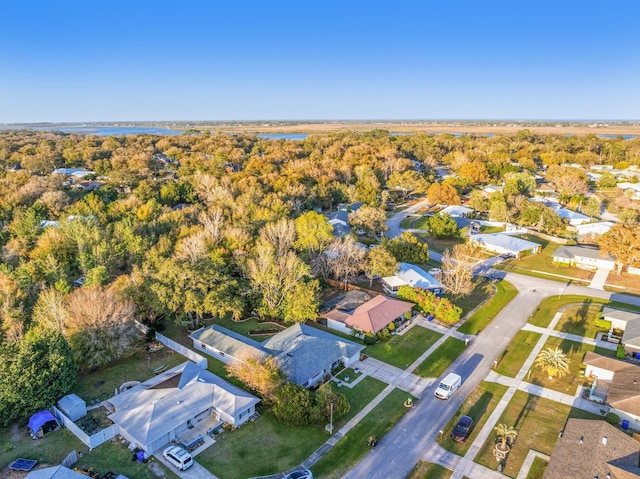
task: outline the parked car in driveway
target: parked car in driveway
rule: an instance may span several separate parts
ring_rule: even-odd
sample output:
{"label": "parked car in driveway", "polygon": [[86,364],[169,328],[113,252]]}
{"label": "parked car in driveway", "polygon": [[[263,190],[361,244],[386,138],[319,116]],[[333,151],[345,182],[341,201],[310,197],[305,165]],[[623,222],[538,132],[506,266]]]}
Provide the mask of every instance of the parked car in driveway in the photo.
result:
{"label": "parked car in driveway", "polygon": [[312,471],[305,469],[302,470],[297,470],[290,473],[286,475],[283,479],[313,479]]}
{"label": "parked car in driveway", "polygon": [[170,446],[163,451],[164,458],[179,470],[185,470],[193,465],[193,460],[191,455],[187,451],[180,447],[176,446]]}
{"label": "parked car in driveway", "polygon": [[468,437],[473,429],[474,421],[470,416],[462,416],[454,428],[451,434],[452,439],[457,442],[464,442]]}

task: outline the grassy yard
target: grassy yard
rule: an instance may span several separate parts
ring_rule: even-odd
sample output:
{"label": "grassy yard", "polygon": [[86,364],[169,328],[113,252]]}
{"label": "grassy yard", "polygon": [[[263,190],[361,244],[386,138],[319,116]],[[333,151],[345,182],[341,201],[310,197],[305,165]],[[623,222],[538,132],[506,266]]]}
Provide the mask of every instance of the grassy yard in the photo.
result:
{"label": "grassy yard", "polygon": [[449,479],[453,472],[437,464],[420,461],[416,466],[414,470],[406,479]]}
{"label": "grassy yard", "polygon": [[336,376],[338,379],[346,383],[353,383],[358,377],[362,375],[360,371],[356,373],[354,369],[350,368],[346,368],[343,370],[338,374]]}
{"label": "grassy yard", "polygon": [[456,244],[464,243],[464,239],[460,238],[437,238],[426,233],[415,233],[419,238],[428,244],[430,250],[436,251],[441,253],[448,249],[450,249]]}
{"label": "grassy yard", "polygon": [[492,284],[480,277],[474,279],[474,288],[468,296],[457,299],[448,294],[444,295],[456,305],[462,309],[462,318],[483,301],[494,294],[494,290]]}
{"label": "grassy yard", "polygon": [[280,422],[271,413],[265,412],[257,421],[247,423],[235,431],[224,433],[216,438],[216,443],[197,456],[198,462],[221,479],[242,479],[255,476],[272,474],[285,471],[295,466],[311,455],[328,437],[323,425],[293,427]]}
{"label": "grassy yard", "polygon": [[571,341],[555,337],[549,337],[542,350],[559,347],[567,356],[570,361],[569,366],[569,370],[566,375],[560,378],[557,377],[549,380],[547,372],[535,366],[531,368],[525,377],[525,381],[535,384],[567,394],[573,395],[578,387],[585,384],[585,378],[579,377],[579,371],[584,356],[587,351],[594,351],[605,356],[615,357],[615,351],[598,348],[588,344]]}
{"label": "grassy yard", "polygon": [[95,399],[103,400],[113,396],[114,390],[127,381],[144,381],[154,376],[154,369],[164,365],[167,369],[185,362],[186,358],[166,347],[158,351],[147,353],[144,346],[139,346],[133,354],[110,363],[93,372],[81,374],[76,385],[72,391],[88,402]]}
{"label": "grassy yard", "polygon": [[624,272],[619,275],[614,270],[609,275],[606,281],[605,289],[609,291],[618,292],[622,292],[634,294],[640,294],[640,275],[631,275],[625,272]]}
{"label": "grassy yard", "polygon": [[76,466],[87,469],[91,468],[102,475],[109,471],[126,476],[131,479],[156,479],[159,477],[165,477],[170,479],[179,477],[174,472],[166,467],[154,458],[152,458],[146,463],[140,463],[131,460],[132,454],[130,450],[118,441],[110,441],[101,445],[92,451],[83,453]]}
{"label": "grassy yard", "polygon": [[[518,237],[543,245],[540,253],[522,258],[510,260],[496,266],[498,268],[507,271],[536,276],[549,277],[543,273],[565,276],[588,282],[593,276],[593,272],[573,267],[561,267],[553,264],[553,254],[561,245],[543,239],[532,235],[518,235]],[[541,272],[542,274],[535,272]]]}
{"label": "grassy yard", "polygon": [[566,309],[563,314],[555,329],[564,332],[581,336],[592,339],[595,339],[597,333],[603,330],[595,327],[595,321],[597,314],[602,310],[602,304],[595,304],[585,303],[581,305],[572,306]]}
{"label": "grassy yard", "polygon": [[374,345],[367,346],[365,353],[370,356],[402,369],[406,368],[410,365],[425,351],[442,336],[440,333],[415,325],[405,335],[394,335],[389,340],[379,342]]}
{"label": "grassy yard", "polygon": [[526,479],[542,479],[543,477],[548,463],[543,459],[539,457],[535,457],[531,467],[527,475]]}
{"label": "grassy yard", "polygon": [[[496,383],[486,382],[482,382],[467,398],[460,408],[445,427],[443,437],[438,438],[438,443],[448,450],[458,455],[464,456],[467,451],[506,391],[507,387]],[[451,432],[459,419],[463,415],[470,416],[475,422],[474,430],[466,442],[460,443],[453,441],[450,437]]]}
{"label": "grassy yard", "polygon": [[462,352],[466,348],[465,342],[450,336],[412,372],[422,377],[439,377],[452,363]]}
{"label": "grassy yard", "polygon": [[542,335],[532,331],[520,330],[514,337],[500,357],[495,371],[503,375],[510,377],[515,377],[521,368]]}
{"label": "grassy yard", "polygon": [[[502,415],[498,422],[515,427],[518,431],[518,435],[507,460],[504,472],[507,476],[516,477],[530,449],[551,455],[559,434],[563,428],[568,418],[573,417],[588,419],[597,419],[601,417],[562,404],[520,391],[517,391]],[[477,455],[475,461],[494,470],[497,464],[493,454],[493,450],[496,439],[495,434],[491,434]]]}
{"label": "grassy yard", "polygon": [[269,338],[275,333],[263,335],[250,335],[248,331],[257,330],[276,330],[280,331],[286,328],[277,323],[267,322],[261,322],[255,317],[240,321],[234,321],[231,319],[226,318],[222,319],[218,319],[214,322],[221,326],[243,335],[256,341],[261,342]]}
{"label": "grassy yard", "polygon": [[553,318],[555,314],[561,307],[575,304],[579,305],[586,303],[605,305],[610,307],[623,309],[640,312],[640,307],[614,301],[592,297],[577,295],[561,295],[544,298],[540,303],[529,321],[532,325],[543,327],[547,327]]}
{"label": "grassy yard", "polygon": [[[324,425],[297,427],[284,424],[278,420],[270,412],[265,412],[256,422],[246,424],[232,432],[226,432],[217,438],[218,442],[202,453],[198,455],[198,461],[215,474],[222,479],[243,478],[276,473],[288,470],[303,461],[327,440],[329,436],[324,430]],[[333,389],[345,395],[352,407],[348,413],[334,422],[336,430],[344,425],[385,388],[386,384],[373,378],[366,377],[353,388],[339,387],[332,382]]]}
{"label": "grassy yard", "polygon": [[[496,290],[492,297],[461,325],[458,331],[465,334],[477,334],[485,328],[517,294],[518,290],[511,284],[503,280],[495,284]],[[487,282],[484,287],[490,286]]]}
{"label": "grassy yard", "polygon": [[339,478],[344,476],[345,472],[366,454],[370,450],[366,440],[370,435],[374,435],[380,440],[384,441],[384,436],[402,417],[406,412],[411,411],[402,405],[407,398],[407,393],[398,389],[395,389],[357,425],[351,430],[316,463],[311,469],[315,478]]}

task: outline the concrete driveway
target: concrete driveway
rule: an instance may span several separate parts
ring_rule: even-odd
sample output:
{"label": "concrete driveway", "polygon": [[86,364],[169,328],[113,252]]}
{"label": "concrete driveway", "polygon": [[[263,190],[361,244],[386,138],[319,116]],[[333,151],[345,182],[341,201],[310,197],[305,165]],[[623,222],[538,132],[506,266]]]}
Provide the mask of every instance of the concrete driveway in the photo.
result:
{"label": "concrete driveway", "polygon": [[190,468],[185,471],[180,471],[163,457],[162,452],[163,448],[153,456],[175,474],[182,479],[218,479],[217,477],[207,470],[200,464],[194,460],[194,464]]}

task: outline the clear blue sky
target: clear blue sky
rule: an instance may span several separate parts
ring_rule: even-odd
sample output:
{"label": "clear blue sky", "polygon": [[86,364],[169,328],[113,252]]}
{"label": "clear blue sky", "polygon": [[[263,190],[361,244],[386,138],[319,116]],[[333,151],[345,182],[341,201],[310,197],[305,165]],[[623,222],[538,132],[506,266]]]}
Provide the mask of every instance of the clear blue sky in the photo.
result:
{"label": "clear blue sky", "polygon": [[160,120],[354,119],[638,119],[640,115],[640,1],[633,0],[604,2],[563,0],[455,1],[360,1],[350,0],[246,1],[240,0],[167,2],[162,0],[46,1],[4,1],[0,16],[0,122]]}

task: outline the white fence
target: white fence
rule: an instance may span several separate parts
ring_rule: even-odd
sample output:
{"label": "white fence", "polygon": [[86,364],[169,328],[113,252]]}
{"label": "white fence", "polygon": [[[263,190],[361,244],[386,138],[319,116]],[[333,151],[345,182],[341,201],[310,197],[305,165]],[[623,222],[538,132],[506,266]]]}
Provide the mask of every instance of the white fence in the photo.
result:
{"label": "white fence", "polygon": [[156,333],[156,340],[179,353],[192,361],[198,365],[202,369],[206,369],[208,365],[207,359],[186,347],[167,337],[157,332]]}
{"label": "white fence", "polygon": [[114,424],[106,428],[99,431],[95,434],[89,436],[68,417],[57,408],[54,405],[53,409],[55,417],[77,437],[86,445],[88,446],[90,450],[114,437],[118,434],[118,427]]}

